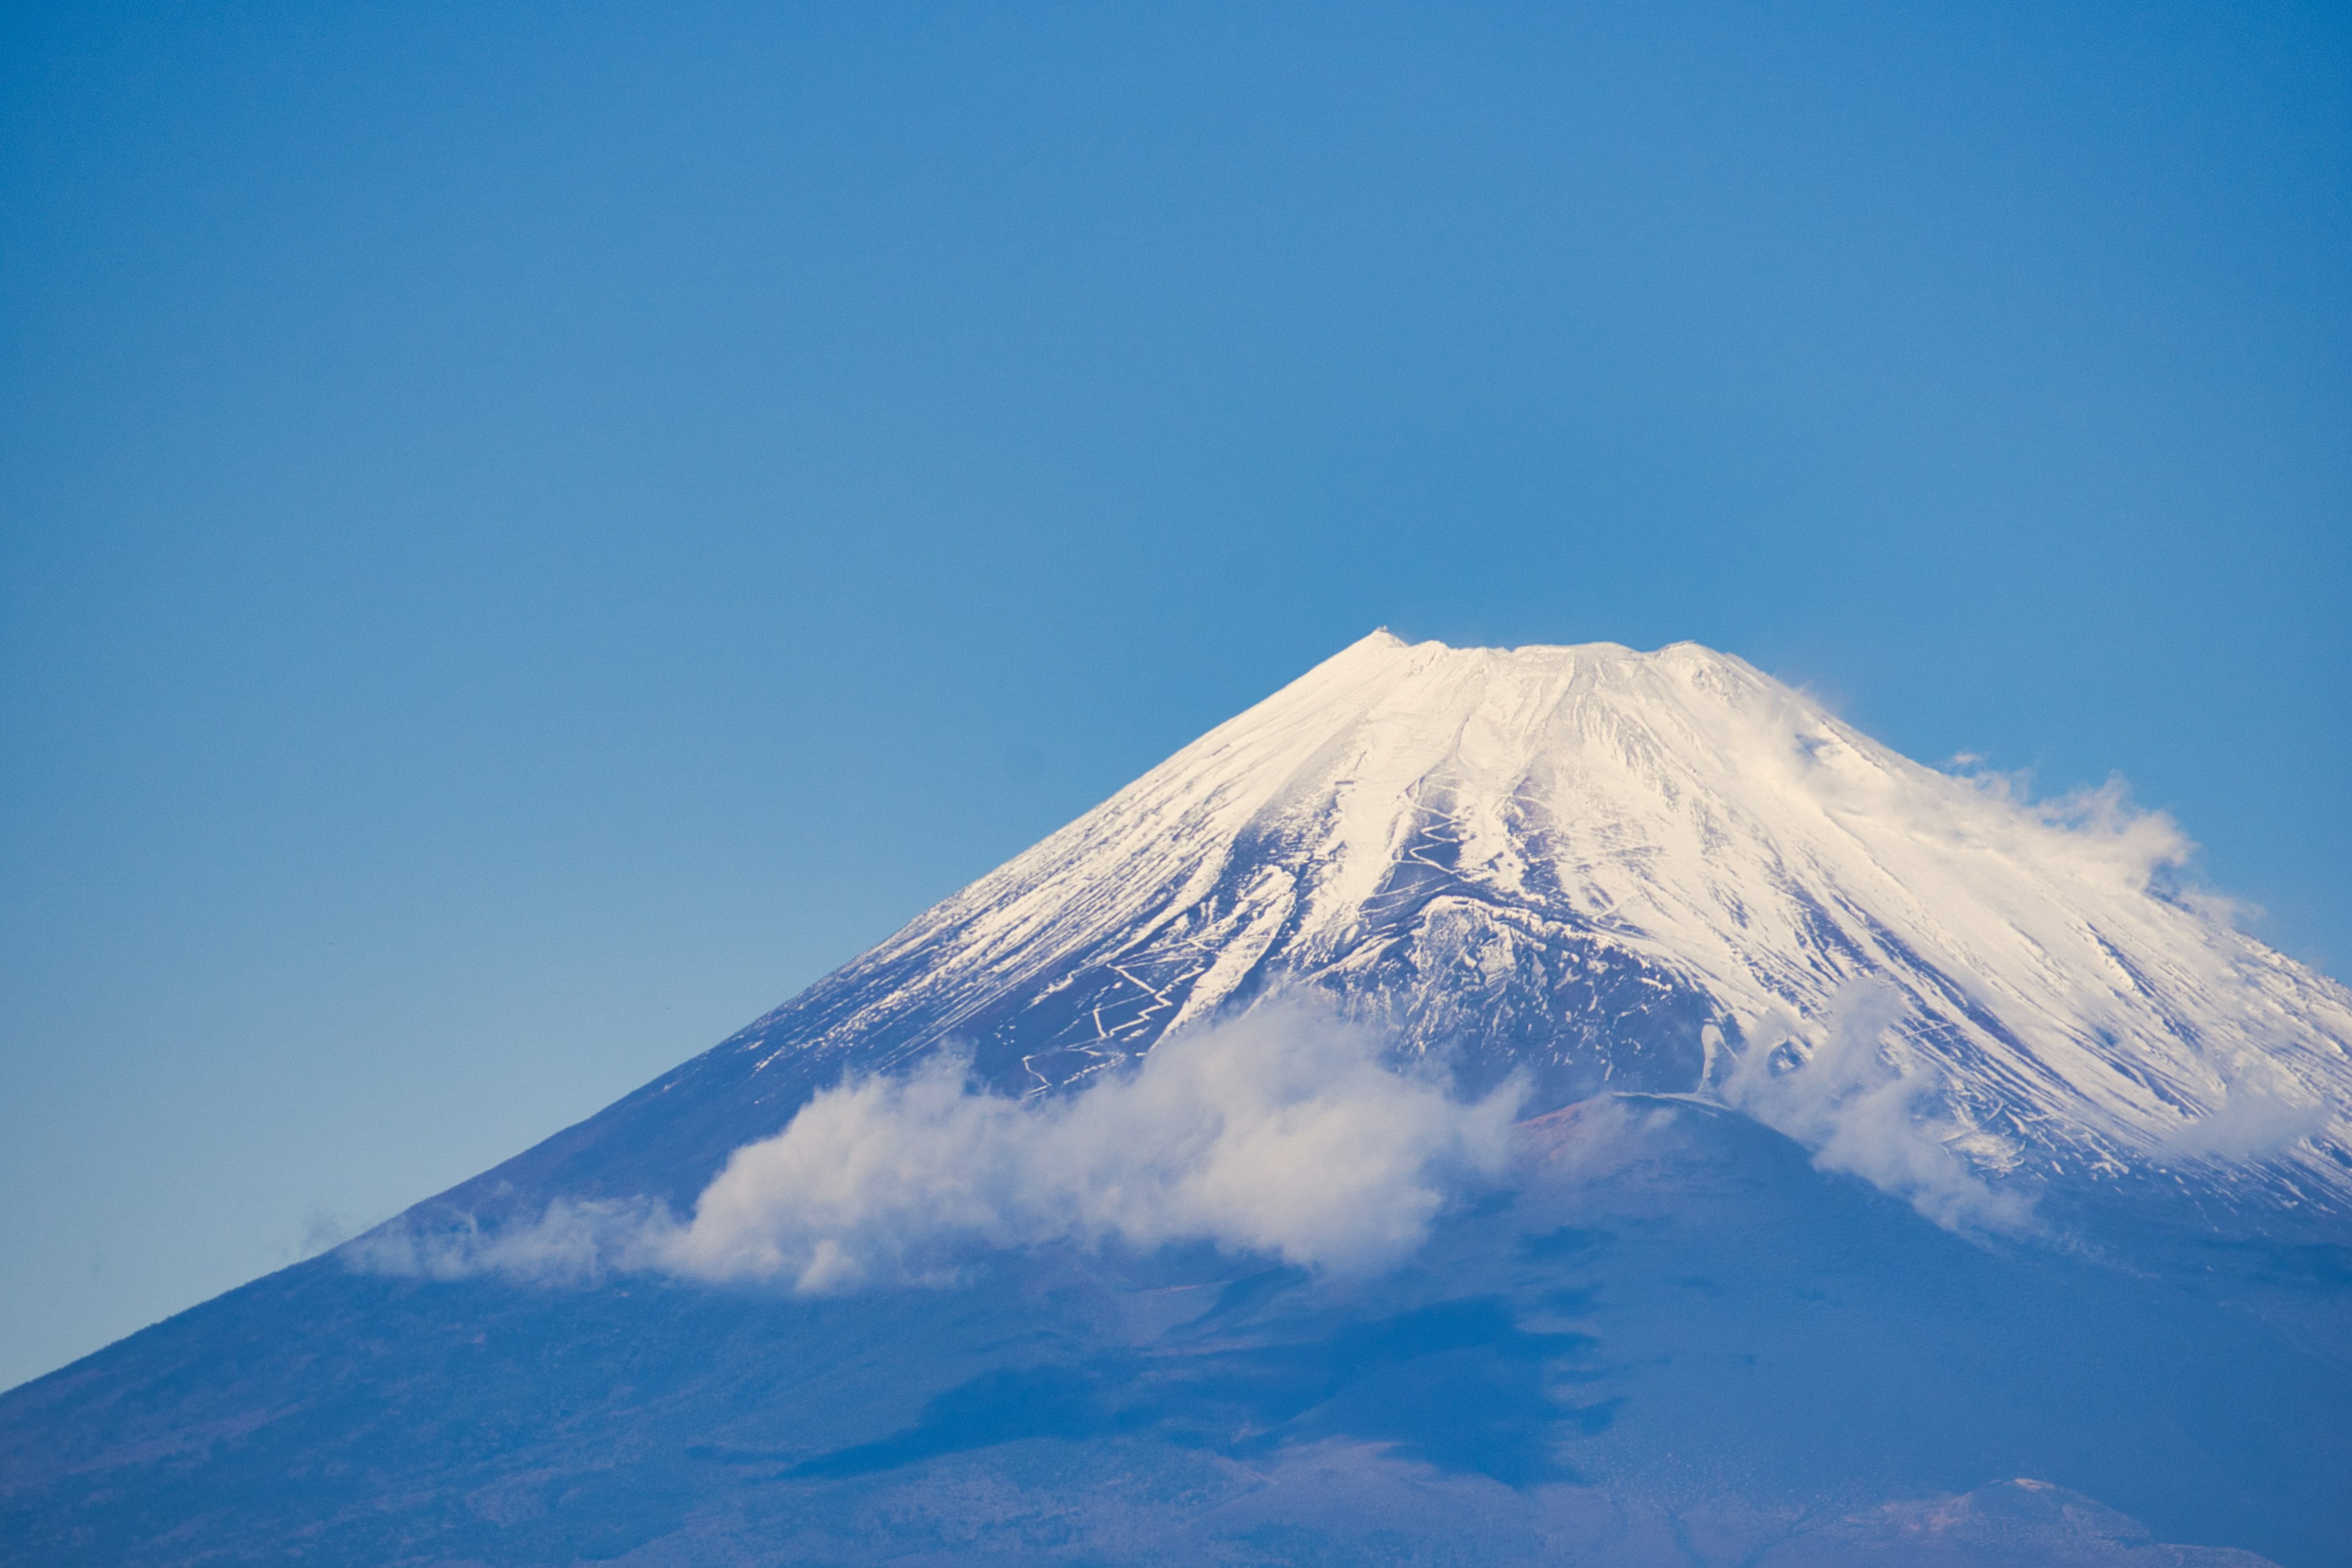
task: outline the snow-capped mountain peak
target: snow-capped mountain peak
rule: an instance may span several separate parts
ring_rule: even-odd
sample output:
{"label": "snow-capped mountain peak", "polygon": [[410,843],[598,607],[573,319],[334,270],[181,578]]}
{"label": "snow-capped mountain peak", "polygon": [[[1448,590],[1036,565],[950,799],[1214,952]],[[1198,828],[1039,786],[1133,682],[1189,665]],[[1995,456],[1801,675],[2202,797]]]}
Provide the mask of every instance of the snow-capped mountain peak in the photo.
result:
{"label": "snow-capped mountain peak", "polygon": [[2112,793],[2036,805],[1999,780],[1955,776],[1907,761],[1738,658],[1685,642],[1644,654],[1614,644],[1486,649],[1406,642],[1380,630],[1217,729],[730,1043],[761,1067],[882,1051],[883,1062],[956,1040],[999,1082],[1043,1091],[1132,1057],[1171,1029],[1272,991],[1305,988],[1485,1072],[1533,1069],[1555,1103],[1607,1087],[1717,1095],[1735,1059],[1789,1041],[1797,1061],[1832,1028],[1836,997],[1864,976],[1895,988],[1901,1005],[1882,1045],[1889,1068],[1929,1076],[1940,1137],[1987,1172],[2041,1163],[2086,1171],[2273,1159],[2291,1187],[2345,1194],[2352,994],[2234,930],[2219,906],[2168,887],[2187,844],[2165,817],[2131,812]]}

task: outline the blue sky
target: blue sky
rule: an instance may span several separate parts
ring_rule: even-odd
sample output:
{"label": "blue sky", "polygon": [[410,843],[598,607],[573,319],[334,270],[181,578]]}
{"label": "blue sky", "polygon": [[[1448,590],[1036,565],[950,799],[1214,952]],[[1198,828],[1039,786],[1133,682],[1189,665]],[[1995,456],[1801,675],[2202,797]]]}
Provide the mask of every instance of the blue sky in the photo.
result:
{"label": "blue sky", "polygon": [[474,1173],[699,1049],[1372,626],[1456,642],[1704,640],[1821,692],[1879,738],[1927,761],[1971,750],[2054,791],[2120,773],[2204,844],[2203,877],[2269,910],[2258,931],[2340,976],[2352,970],[2352,31],[2341,8],[2138,6],[517,7],[15,6],[0,32],[0,1384],[38,1373]]}

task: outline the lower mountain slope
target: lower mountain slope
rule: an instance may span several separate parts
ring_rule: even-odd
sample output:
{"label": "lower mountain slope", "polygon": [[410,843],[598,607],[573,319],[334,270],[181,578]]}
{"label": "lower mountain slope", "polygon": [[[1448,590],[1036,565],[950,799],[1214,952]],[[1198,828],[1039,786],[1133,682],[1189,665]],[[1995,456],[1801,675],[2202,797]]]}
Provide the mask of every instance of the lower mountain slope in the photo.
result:
{"label": "lower mountain slope", "polygon": [[[571,1287],[359,1275],[322,1258],[245,1288],[8,1396],[0,1416],[0,1556],[37,1563],[562,1563],[1526,1562],[1700,1565],[1903,1562],[2333,1564],[2352,1562],[2350,1363],[2315,1326],[2348,1289],[2285,1258],[2172,1268],[2161,1283],[2094,1261],[1964,1241],[1753,1123],[1681,1100],[1601,1100],[1526,1129],[1535,1174],[1455,1214],[1405,1268],[1353,1284],[1212,1252],[1002,1254],[961,1287],[803,1300],[651,1279]],[[2018,1522],[2014,1506],[2055,1496],[2074,1499]]]}

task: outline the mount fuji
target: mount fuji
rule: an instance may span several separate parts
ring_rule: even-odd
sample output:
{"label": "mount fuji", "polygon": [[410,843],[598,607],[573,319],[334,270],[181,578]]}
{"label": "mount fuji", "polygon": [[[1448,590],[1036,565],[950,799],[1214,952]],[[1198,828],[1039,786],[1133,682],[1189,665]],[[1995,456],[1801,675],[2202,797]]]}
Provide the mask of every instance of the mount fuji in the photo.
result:
{"label": "mount fuji", "polygon": [[2036,804],[2000,776],[1939,772],[1902,758],[1738,659],[1693,645],[1458,649],[1375,632],[728,1040],[591,1118],[332,1253],[254,1282],[0,1398],[0,1552],[39,1563],[1513,1562],[1642,1563],[2352,1563],[2352,993],[2239,931],[2225,902],[2182,879],[2185,839],[2112,791]]}

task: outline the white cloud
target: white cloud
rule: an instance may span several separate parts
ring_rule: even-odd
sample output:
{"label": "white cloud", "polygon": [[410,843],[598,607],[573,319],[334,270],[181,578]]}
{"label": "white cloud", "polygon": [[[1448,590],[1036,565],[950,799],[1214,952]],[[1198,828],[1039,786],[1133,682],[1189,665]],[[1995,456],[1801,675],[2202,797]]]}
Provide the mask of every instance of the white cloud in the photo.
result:
{"label": "white cloud", "polygon": [[1906,1200],[1936,1223],[1953,1229],[2015,1229],[2025,1224],[2029,1204],[2021,1194],[1991,1188],[1947,1146],[1925,1113],[1941,1086],[1932,1068],[1886,1058],[1882,1046],[1908,1006],[1898,989],[1880,978],[1849,981],[1832,996],[1820,1041],[1800,1053],[1802,1033],[1793,1018],[1776,1016],[1760,1021],[1722,1087],[1729,1103],[1808,1147],[1818,1168],[1852,1173]]}
{"label": "white cloud", "polygon": [[1204,1242],[1339,1273],[1367,1272],[1395,1262],[1423,1241],[1435,1215],[1465,1183],[1500,1175],[1510,1156],[1510,1128],[1523,1096],[1516,1084],[1475,1104],[1456,1100],[1435,1077],[1386,1064],[1372,1037],[1294,1006],[1276,1006],[1163,1039],[1133,1071],[1103,1074],[1067,1096],[1017,1100],[971,1086],[962,1061],[943,1055],[898,1078],[853,1079],[818,1094],[780,1135],[737,1150],[684,1221],[645,1205],[555,1204],[538,1225],[501,1233],[466,1232],[427,1239],[390,1232],[354,1245],[353,1261],[376,1270],[446,1276],[488,1269],[529,1279],[592,1278],[604,1270],[653,1268],[705,1280],[778,1280],[809,1293],[874,1281],[943,1279],[976,1247]]}
{"label": "white cloud", "polygon": [[2238,1161],[2265,1159],[2281,1153],[2299,1141],[2321,1131],[2329,1119],[2324,1103],[2304,1101],[2294,1096],[2301,1088],[2283,1071],[2255,1059],[2243,1062],[2219,1106],[2171,1133],[2165,1142],[2169,1153]]}
{"label": "white cloud", "polygon": [[462,1225],[446,1231],[419,1232],[404,1216],[346,1244],[340,1255],[351,1268],[366,1272],[451,1279],[488,1272],[544,1283],[586,1283],[608,1274],[653,1268],[677,1223],[667,1208],[643,1200],[581,1201],[558,1198],[535,1223],[485,1230],[468,1216]]}

